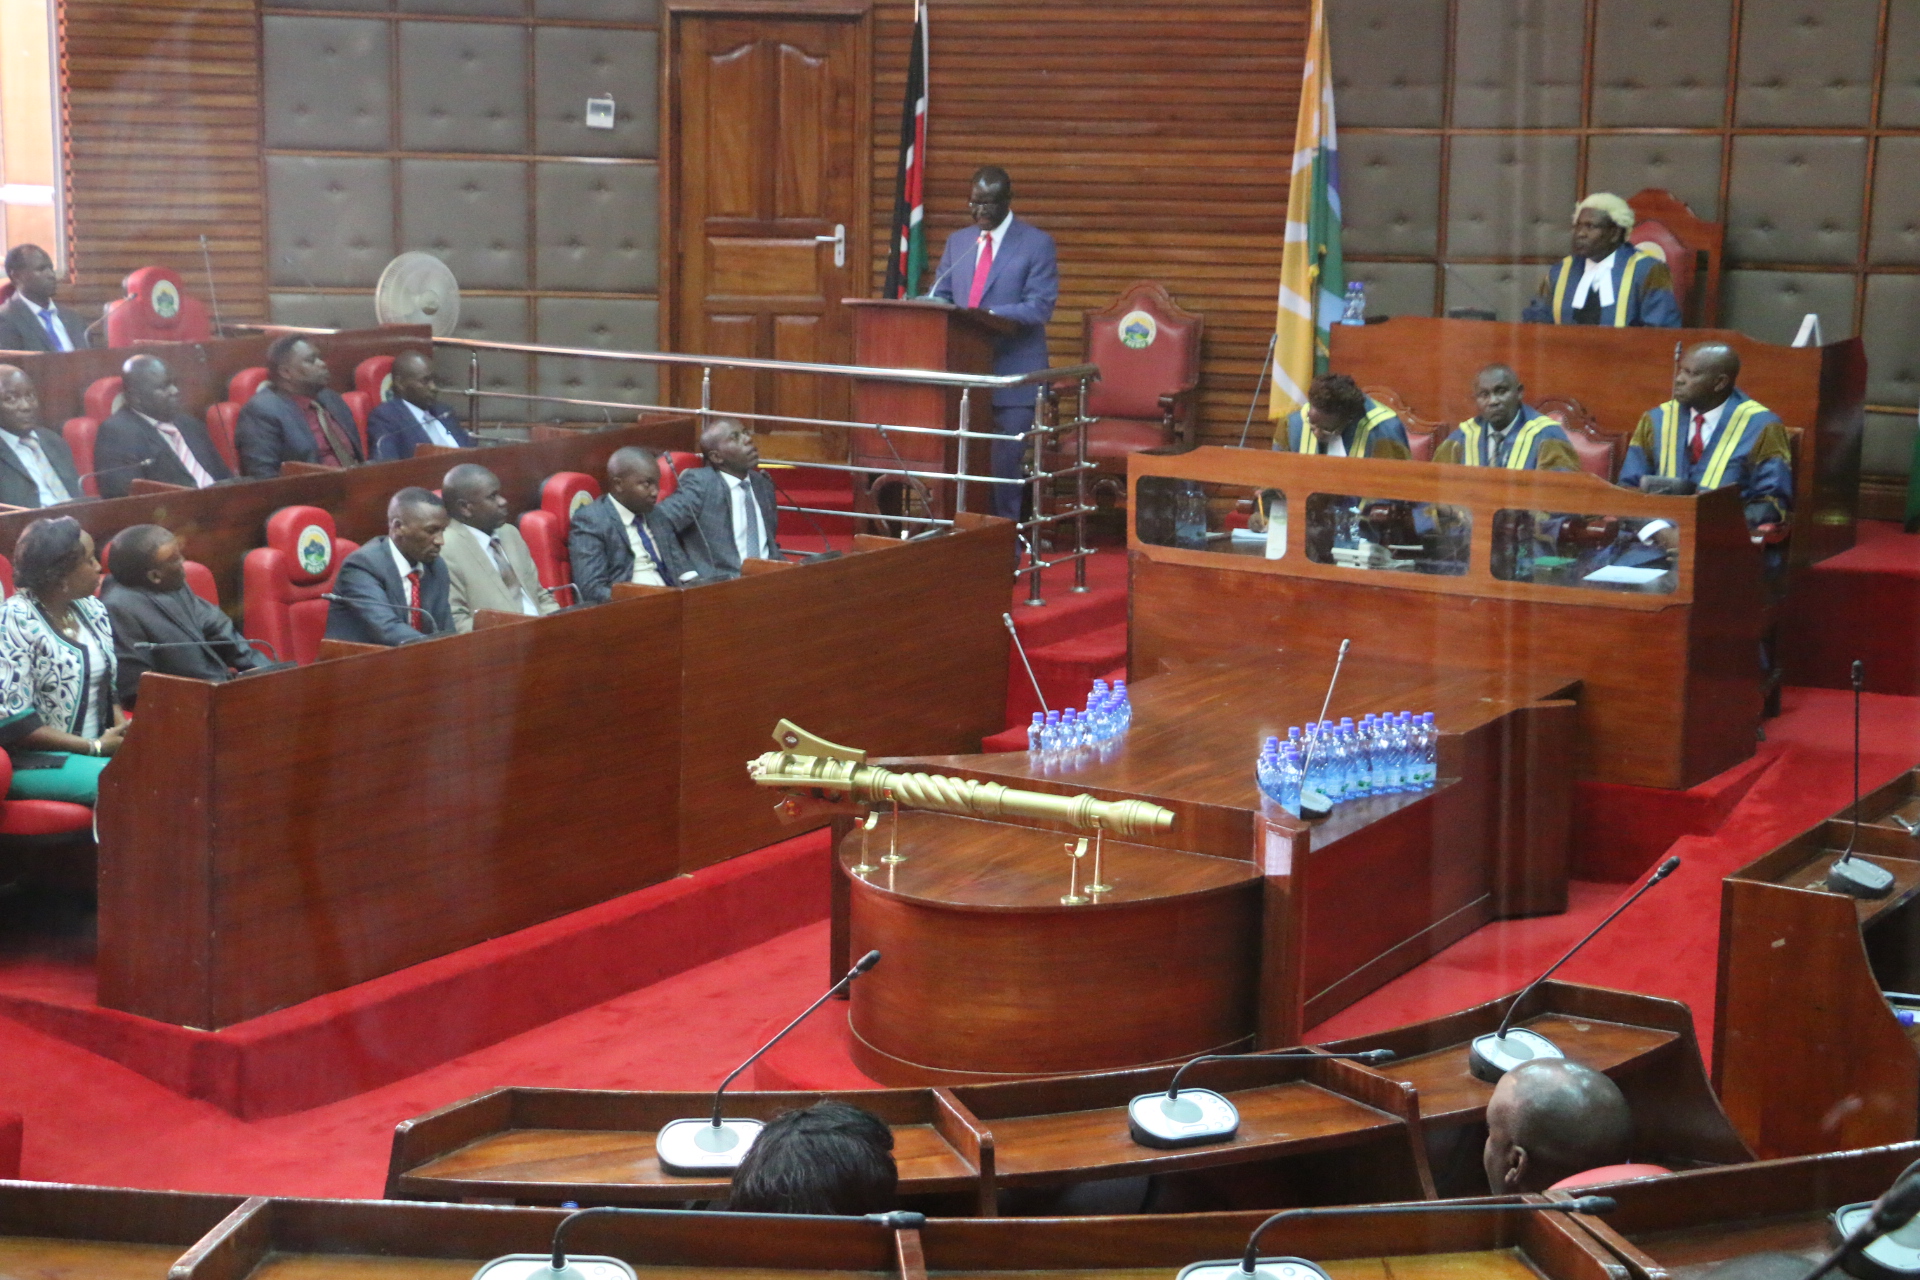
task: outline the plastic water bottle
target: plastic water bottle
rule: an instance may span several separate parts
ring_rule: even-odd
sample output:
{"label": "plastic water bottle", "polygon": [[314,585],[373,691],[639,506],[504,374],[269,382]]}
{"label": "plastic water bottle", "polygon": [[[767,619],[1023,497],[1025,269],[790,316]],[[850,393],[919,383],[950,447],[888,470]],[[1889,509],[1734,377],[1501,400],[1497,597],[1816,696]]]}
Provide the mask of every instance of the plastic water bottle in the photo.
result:
{"label": "plastic water bottle", "polygon": [[1043,732],[1043,754],[1048,763],[1056,762],[1061,752],[1060,729],[1060,713],[1056,710],[1048,710]]}
{"label": "plastic water bottle", "polygon": [[1027,730],[1028,750],[1030,761],[1035,761],[1041,758],[1044,753],[1045,718],[1043,713],[1037,711],[1032,714],[1032,720]]}
{"label": "plastic water bottle", "polygon": [[1063,757],[1073,755],[1084,744],[1084,737],[1076,709],[1068,707],[1062,711],[1061,722],[1061,745]]}
{"label": "plastic water bottle", "polygon": [[1350,778],[1349,793],[1352,798],[1363,798],[1373,793],[1373,775],[1371,721],[1370,716],[1362,727],[1358,727],[1349,734],[1350,768]]}
{"label": "plastic water bottle", "polygon": [[1113,686],[1113,693],[1117,701],[1120,713],[1119,719],[1121,732],[1124,733],[1130,726],[1132,715],[1130,700],[1125,680],[1117,680]]}
{"label": "plastic water bottle", "polygon": [[1278,773],[1279,759],[1270,744],[1261,750],[1256,763],[1256,781],[1259,790],[1264,797],[1277,803],[1279,795]]}
{"label": "plastic water bottle", "polygon": [[1366,287],[1363,282],[1355,280],[1347,282],[1345,293],[1345,308],[1341,323],[1348,325],[1364,325],[1366,321]]}
{"label": "plastic water bottle", "polygon": [[1387,743],[1383,731],[1384,726],[1379,716],[1370,714],[1363,721],[1361,730],[1366,752],[1368,789],[1369,794],[1385,794],[1385,756]]}
{"label": "plastic water bottle", "polygon": [[1279,803],[1286,812],[1298,816],[1300,810],[1301,792],[1304,775],[1300,755],[1296,749],[1289,747],[1282,751],[1278,773]]}
{"label": "plastic water bottle", "polygon": [[1437,780],[1437,749],[1439,736],[1433,712],[1424,712],[1421,717],[1420,734],[1422,787],[1431,789]]}
{"label": "plastic water bottle", "polygon": [[1404,790],[1404,744],[1402,731],[1392,713],[1379,716],[1378,733],[1379,780],[1375,791],[1380,794],[1394,794]]}

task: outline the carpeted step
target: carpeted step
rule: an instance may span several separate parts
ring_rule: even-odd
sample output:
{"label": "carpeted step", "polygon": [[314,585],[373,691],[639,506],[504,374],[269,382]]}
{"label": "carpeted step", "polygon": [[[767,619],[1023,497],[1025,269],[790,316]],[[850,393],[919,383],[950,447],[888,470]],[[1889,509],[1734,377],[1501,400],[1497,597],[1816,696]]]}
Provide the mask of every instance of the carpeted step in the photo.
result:
{"label": "carpeted step", "polygon": [[[854,506],[854,488],[851,474],[807,466],[769,467],[767,472],[777,483],[776,498],[779,505],[852,512]],[[855,531],[855,523],[851,518],[828,515],[809,515],[783,510],[779,517],[779,535],[783,538],[804,534],[849,535]]]}
{"label": "carpeted step", "polygon": [[[1094,678],[1108,678],[1115,668],[1124,668],[1128,649],[1128,629],[1124,619],[1117,624],[1083,632],[1048,645],[1027,649],[1033,669],[1049,708],[1084,707]],[[1008,703],[1010,727],[1026,725],[1033,711],[1040,709],[1030,681],[1015,653],[1010,678]]]}
{"label": "carpeted step", "polygon": [[20,1177],[24,1126],[23,1117],[17,1113],[0,1111],[0,1179],[16,1179]]}

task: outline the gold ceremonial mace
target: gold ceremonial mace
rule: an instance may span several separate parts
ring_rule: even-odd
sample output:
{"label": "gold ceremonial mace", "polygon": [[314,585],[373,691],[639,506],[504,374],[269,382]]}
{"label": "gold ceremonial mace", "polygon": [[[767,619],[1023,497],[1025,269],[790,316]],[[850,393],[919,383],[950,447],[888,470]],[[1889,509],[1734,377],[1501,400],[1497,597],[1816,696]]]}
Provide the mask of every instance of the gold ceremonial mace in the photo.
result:
{"label": "gold ceremonial mace", "polygon": [[1060,899],[1062,905],[1084,905],[1088,900],[1076,891],[1078,862],[1086,855],[1088,844],[1087,837],[1081,837],[1075,842],[1069,842],[1064,846],[1070,857],[1070,878],[1069,893]]}

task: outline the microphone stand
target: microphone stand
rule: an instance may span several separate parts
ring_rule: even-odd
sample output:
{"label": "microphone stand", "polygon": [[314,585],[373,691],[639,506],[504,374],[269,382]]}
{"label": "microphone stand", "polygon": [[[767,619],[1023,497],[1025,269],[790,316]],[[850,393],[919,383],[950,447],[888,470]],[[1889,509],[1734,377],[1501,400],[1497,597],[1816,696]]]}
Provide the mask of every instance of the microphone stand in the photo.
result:
{"label": "microphone stand", "polygon": [[323,593],[319,598],[351,608],[356,608],[363,604],[376,603],[394,610],[406,612],[411,620],[412,615],[417,614],[425,620],[430,630],[420,633],[423,637],[439,634],[437,623],[427,611],[420,607],[383,600],[377,601],[349,598],[333,592]]}
{"label": "microphone stand", "polygon": [[1332,805],[1322,793],[1316,791],[1312,793],[1317,803],[1309,807],[1305,777],[1320,738],[1320,726],[1325,720],[1335,686],[1351,642],[1349,637],[1342,640],[1333,674],[1323,701],[1322,709],[1315,721],[1302,763],[1302,792],[1299,815],[1303,820],[1316,821],[1330,816]]}
{"label": "microphone stand", "polygon": [[1256,387],[1252,397],[1237,447],[1244,448],[1250,429],[1251,420],[1257,407],[1261,390],[1265,383],[1270,370],[1277,343],[1277,328],[1270,338],[1265,358],[1256,381]]}
{"label": "microphone stand", "polygon": [[[1844,1206],[1831,1215],[1830,1222],[1842,1241],[1802,1279],[1817,1280],[1883,1237],[1908,1225],[1920,1210],[1920,1162],[1911,1163],[1879,1199],[1870,1203]],[[1896,1264],[1890,1268],[1878,1265],[1879,1260],[1867,1259],[1866,1275],[1910,1275],[1909,1267]],[[1849,1230],[1846,1224],[1857,1215],[1858,1225]]]}
{"label": "microphone stand", "polygon": [[1864,662],[1856,659],[1851,666],[1851,683],[1854,696],[1853,789],[1852,822],[1846,849],[1830,866],[1825,883],[1829,891],[1865,899],[1885,897],[1891,892],[1894,882],[1892,873],[1877,864],[1854,857],[1853,852],[1859,829],[1860,791],[1860,756],[1861,695],[1864,685]]}
{"label": "microphone stand", "polygon": [[1274,1053],[1204,1054],[1191,1059],[1176,1070],[1166,1091],[1136,1095],[1128,1104],[1129,1136],[1139,1145],[1161,1149],[1178,1148],[1228,1140],[1237,1132],[1240,1116],[1229,1098],[1213,1090],[1189,1089],[1183,1099],[1179,1082],[1188,1070],[1204,1062],[1225,1061],[1351,1060],[1370,1065],[1388,1061],[1396,1057],[1392,1050],[1374,1049],[1343,1053],[1308,1050]]}

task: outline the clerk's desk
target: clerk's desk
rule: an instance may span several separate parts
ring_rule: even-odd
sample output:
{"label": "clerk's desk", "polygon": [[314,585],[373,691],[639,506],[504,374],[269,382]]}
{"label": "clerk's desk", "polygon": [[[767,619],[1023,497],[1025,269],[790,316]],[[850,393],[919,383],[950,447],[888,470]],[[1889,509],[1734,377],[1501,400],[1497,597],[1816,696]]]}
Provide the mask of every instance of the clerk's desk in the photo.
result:
{"label": "clerk's desk", "polygon": [[1351,376],[1364,388],[1390,388],[1419,417],[1452,425],[1474,414],[1472,391],[1477,371],[1496,361],[1512,367],[1526,388],[1527,402],[1536,405],[1548,397],[1572,397],[1588,408],[1605,434],[1619,437],[1619,457],[1642,414],[1672,397],[1672,378],[1679,348],[1708,341],[1725,343],[1743,358],[1739,387],[1777,413],[1791,432],[1797,430],[1794,533],[1789,552],[1794,565],[1815,563],[1852,546],[1858,497],[1867,364],[1861,339],[1853,337],[1812,349],[1764,343],[1732,330],[1687,330],[1518,324],[1408,316],[1364,326],[1335,326],[1331,337],[1331,369]]}
{"label": "clerk's desk", "polygon": [[742,767],[783,715],[831,737],[893,751],[972,748],[1003,723],[1008,639],[1001,625],[1014,540],[1011,522],[964,514],[955,534],[911,543],[876,541],[838,560],[801,566],[751,562],[744,578],[681,590],[618,584],[611,604],[538,618],[482,613],[474,631],[391,649],[335,644],[313,665],[219,684],[147,673],[141,681],[138,722],[100,782],[99,1003],[187,1027],[218,1028],[569,912],[791,836]]}
{"label": "clerk's desk", "polygon": [[[1184,454],[1130,456],[1131,673],[1138,679],[1162,667],[1262,641],[1322,652],[1329,675],[1341,639],[1351,637],[1358,652],[1506,674],[1518,690],[1550,672],[1580,680],[1580,778],[1665,788],[1691,787],[1752,755],[1764,697],[1759,652],[1765,608],[1761,552],[1751,544],[1736,488],[1693,497],[1656,497],[1618,488],[1583,473],[1548,473],[1208,447]],[[1615,521],[1667,520],[1681,539],[1671,574],[1640,589],[1599,589],[1575,576],[1576,567],[1517,557],[1528,540],[1515,520],[1534,512],[1606,517]],[[1326,549],[1333,494],[1451,508],[1455,540],[1421,562],[1434,570],[1348,568]],[[1225,524],[1235,506],[1271,492],[1285,496],[1289,521],[1271,559],[1267,544],[1232,537]],[[1174,512],[1184,494],[1187,516]]]}

